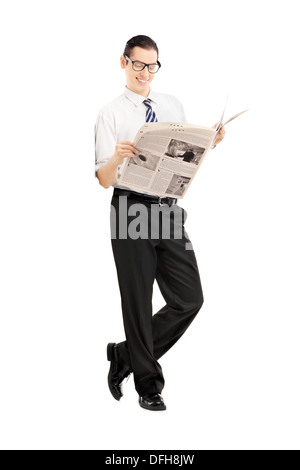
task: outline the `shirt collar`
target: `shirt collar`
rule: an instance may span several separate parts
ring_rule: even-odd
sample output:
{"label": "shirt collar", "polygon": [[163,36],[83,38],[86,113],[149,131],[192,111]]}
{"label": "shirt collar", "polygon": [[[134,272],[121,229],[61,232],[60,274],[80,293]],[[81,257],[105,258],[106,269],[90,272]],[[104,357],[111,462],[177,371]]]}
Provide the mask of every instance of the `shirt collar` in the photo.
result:
{"label": "shirt collar", "polygon": [[124,92],[125,96],[137,106],[141,104],[146,99],[150,99],[154,102],[157,103],[156,94],[152,90],[150,86],[150,91],[148,97],[146,98],[141,95],[134,92],[125,86]]}

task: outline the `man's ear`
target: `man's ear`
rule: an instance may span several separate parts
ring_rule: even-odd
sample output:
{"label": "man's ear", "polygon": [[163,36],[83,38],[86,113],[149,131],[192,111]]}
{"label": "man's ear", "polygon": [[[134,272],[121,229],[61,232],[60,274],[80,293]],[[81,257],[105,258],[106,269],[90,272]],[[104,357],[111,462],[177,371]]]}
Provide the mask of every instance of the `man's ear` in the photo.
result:
{"label": "man's ear", "polygon": [[120,58],[120,64],[122,69],[125,69],[126,67],[126,60],[123,54],[122,54]]}

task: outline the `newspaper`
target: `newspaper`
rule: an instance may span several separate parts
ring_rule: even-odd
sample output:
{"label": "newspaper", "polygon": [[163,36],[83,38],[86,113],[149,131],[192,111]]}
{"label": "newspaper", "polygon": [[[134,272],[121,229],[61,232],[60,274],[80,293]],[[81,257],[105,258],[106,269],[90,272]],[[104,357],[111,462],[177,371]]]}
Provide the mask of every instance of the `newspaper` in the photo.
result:
{"label": "newspaper", "polygon": [[219,122],[215,128],[201,126],[182,123],[164,122],[145,123],[140,129],[135,137],[134,144],[139,153],[127,159],[120,177],[118,184],[127,188],[162,197],[174,197],[180,199],[184,197],[206,155],[213,146],[222,127],[246,111],[246,110],[234,115],[226,122],[222,123],[224,111]]}

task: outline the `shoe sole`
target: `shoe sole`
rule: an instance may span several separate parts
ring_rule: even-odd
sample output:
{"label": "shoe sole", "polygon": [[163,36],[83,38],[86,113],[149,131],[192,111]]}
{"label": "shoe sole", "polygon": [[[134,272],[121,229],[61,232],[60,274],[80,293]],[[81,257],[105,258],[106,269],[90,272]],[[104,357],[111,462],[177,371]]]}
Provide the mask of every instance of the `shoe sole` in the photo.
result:
{"label": "shoe sole", "polygon": [[114,357],[114,349],[115,343],[109,343],[107,346],[107,358],[111,363],[111,364],[108,375],[108,383],[109,389],[112,395],[115,400],[119,401],[123,395],[122,391],[122,387],[121,390],[121,396],[115,393],[114,389],[111,386],[110,381],[110,377],[112,366],[112,361]]}
{"label": "shoe sole", "polygon": [[108,361],[112,361],[112,360],[114,356],[114,347],[115,343],[109,343],[107,346],[107,357]]}

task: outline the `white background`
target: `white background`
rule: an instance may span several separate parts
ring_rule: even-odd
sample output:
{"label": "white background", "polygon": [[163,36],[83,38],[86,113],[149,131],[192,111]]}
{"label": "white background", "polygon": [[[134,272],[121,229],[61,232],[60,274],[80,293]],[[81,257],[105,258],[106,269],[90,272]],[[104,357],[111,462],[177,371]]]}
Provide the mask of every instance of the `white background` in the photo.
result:
{"label": "white background", "polygon": [[[17,1],[1,1],[0,16],[1,64],[1,169],[0,173],[1,219],[0,446],[9,449],[299,449],[300,390],[299,371],[299,235],[299,47],[298,1],[156,1]],[[94,177],[94,124],[100,108],[123,92],[126,77],[118,62],[127,40],[136,34],[149,34],[158,44],[162,67],[152,84],[153,90],[175,94],[183,103],[190,123],[212,125],[219,119],[228,92],[229,99],[225,118],[247,107],[251,110],[227,126],[225,140],[207,156],[181,205],[188,211],[186,227],[196,252],[205,298],[203,307],[185,335],[160,361],[167,381],[163,394],[168,411],[154,414],[140,408],[131,376],[120,403],[111,398],[107,385],[106,343],[124,340],[119,292],[109,237],[109,209],[112,189],[104,190]],[[154,312],[164,304],[155,284]]]}

